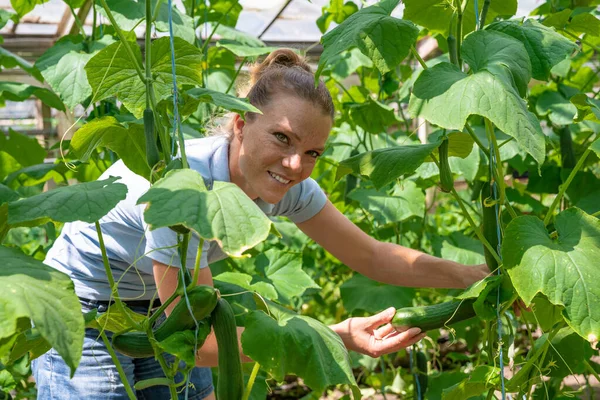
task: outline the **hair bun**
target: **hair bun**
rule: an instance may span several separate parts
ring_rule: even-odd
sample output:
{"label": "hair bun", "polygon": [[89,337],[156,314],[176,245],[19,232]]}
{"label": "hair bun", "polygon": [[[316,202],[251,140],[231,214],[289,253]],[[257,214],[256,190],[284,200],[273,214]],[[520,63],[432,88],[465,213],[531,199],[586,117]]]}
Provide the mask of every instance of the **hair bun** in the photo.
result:
{"label": "hair bun", "polygon": [[313,73],[310,67],[302,57],[290,49],[279,49],[270,53],[260,64],[256,64],[251,70],[251,86],[268,70],[276,68],[299,68],[309,73]]}

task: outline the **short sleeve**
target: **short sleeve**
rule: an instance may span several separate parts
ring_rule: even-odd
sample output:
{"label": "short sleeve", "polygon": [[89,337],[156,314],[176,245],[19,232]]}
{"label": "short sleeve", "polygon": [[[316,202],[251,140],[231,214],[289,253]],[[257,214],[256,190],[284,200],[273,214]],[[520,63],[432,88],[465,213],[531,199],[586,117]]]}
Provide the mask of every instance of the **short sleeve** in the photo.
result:
{"label": "short sleeve", "polygon": [[287,216],[293,223],[299,223],[307,221],[321,211],[326,204],[327,198],[325,194],[316,181],[311,178],[309,178],[291,188],[277,205],[273,211],[273,215]]}
{"label": "short sleeve", "polygon": [[[163,227],[151,231],[149,230],[146,231],[146,240],[145,253],[147,257],[164,264],[181,268],[181,261],[177,249],[177,234],[168,227]],[[188,247],[186,265],[187,269],[193,269],[195,264],[198,246],[200,241],[198,234],[192,231]],[[205,241],[203,245],[202,257],[201,258],[200,267],[203,268],[208,265],[207,258],[209,246],[209,242]]]}

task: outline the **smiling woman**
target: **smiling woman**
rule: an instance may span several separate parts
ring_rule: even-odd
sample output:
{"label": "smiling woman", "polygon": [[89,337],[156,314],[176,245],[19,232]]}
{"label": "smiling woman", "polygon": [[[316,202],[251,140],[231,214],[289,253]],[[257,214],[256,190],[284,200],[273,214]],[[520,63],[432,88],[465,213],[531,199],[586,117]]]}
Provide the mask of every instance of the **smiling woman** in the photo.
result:
{"label": "smiling woman", "polygon": [[[228,136],[214,136],[186,141],[185,148],[190,168],[199,172],[210,190],[216,181],[233,182],[269,216],[286,216],[310,237],[351,268],[375,280],[397,285],[429,287],[465,287],[486,275],[488,268],[474,268],[443,260],[397,245],[376,241],[353,224],[330,203],[316,181],[310,178],[317,159],[323,151],[332,125],[333,107],[331,96],[322,82],[315,86],[314,77],[307,64],[291,50],[277,50],[252,70],[252,83],[248,95],[249,101],[263,113],[247,113],[245,120],[236,113],[228,123]],[[152,300],[157,295],[163,304],[175,293],[182,261],[176,248],[177,234],[167,227],[149,230],[144,218],[144,204],[137,205],[138,200],[148,189],[151,184],[118,161],[100,177],[118,176],[128,188],[127,197],[99,221],[111,270],[119,285],[119,296],[131,307],[142,313],[156,305]],[[41,398],[126,398],[125,387],[119,380],[110,378],[118,375],[105,343],[98,341],[99,331],[87,328],[82,361],[73,378],[69,378],[69,369],[53,350],[34,361],[33,368]],[[101,247],[94,224],[77,222],[66,224],[44,262],[71,276],[84,312],[95,308],[104,309],[109,305],[112,291],[102,261]],[[420,340],[424,335],[418,328],[396,330],[391,324],[395,310],[391,308],[366,318],[351,318],[331,327],[341,338],[348,349],[375,356],[399,350]],[[211,333],[199,350],[195,368],[189,377],[196,393],[193,398],[212,398],[211,369],[201,367],[218,365],[217,341]],[[164,376],[159,364],[154,358],[134,358],[118,355],[130,383]],[[209,264],[225,257],[217,242],[206,241],[200,262],[199,284],[213,285]],[[193,269],[200,238],[194,234],[189,243],[185,266]],[[142,390],[144,399],[168,398],[168,388],[161,386]],[[165,308],[168,316],[177,300]],[[179,373],[175,380],[183,380]]]}

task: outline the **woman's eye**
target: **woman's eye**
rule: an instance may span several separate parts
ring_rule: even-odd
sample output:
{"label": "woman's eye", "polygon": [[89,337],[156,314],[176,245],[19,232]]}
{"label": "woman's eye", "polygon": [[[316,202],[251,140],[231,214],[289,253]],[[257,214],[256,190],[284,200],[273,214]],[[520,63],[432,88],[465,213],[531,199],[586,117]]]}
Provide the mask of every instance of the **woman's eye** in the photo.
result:
{"label": "woman's eye", "polygon": [[285,135],[281,133],[278,132],[273,135],[278,139],[278,140],[284,143],[288,143],[288,137]]}
{"label": "woman's eye", "polygon": [[321,155],[318,152],[314,151],[309,151],[308,153],[311,157],[316,158],[317,158]]}

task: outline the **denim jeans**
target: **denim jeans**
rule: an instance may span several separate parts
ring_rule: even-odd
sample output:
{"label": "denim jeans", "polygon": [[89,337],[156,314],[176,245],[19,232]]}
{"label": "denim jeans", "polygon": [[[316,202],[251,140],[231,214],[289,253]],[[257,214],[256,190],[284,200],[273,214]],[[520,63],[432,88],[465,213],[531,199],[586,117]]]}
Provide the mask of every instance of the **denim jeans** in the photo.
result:
{"label": "denim jeans", "polygon": [[[128,397],[116,368],[97,330],[93,329],[86,329],[84,341],[82,358],[73,378],[70,378],[70,369],[56,351],[52,349],[32,362],[32,370],[37,386],[39,400],[126,400]],[[116,352],[117,356],[132,388],[136,382],[151,378],[165,377],[163,371],[155,357],[134,359]],[[211,368],[202,368],[194,367],[191,373],[188,399],[198,400],[203,399],[213,392]],[[138,399],[145,400],[161,400],[170,399],[169,387],[160,385],[138,390],[133,389]],[[99,312],[105,312],[107,307],[94,301],[86,302],[82,301],[82,309],[84,313],[97,307]],[[185,399],[185,385],[178,387],[179,399]],[[143,307],[131,307],[134,311],[146,314],[147,310]],[[164,354],[166,361],[172,364],[174,357],[169,354]],[[183,378],[182,374],[178,373],[175,378],[176,382],[180,382]],[[112,333],[106,332],[110,340]]]}

